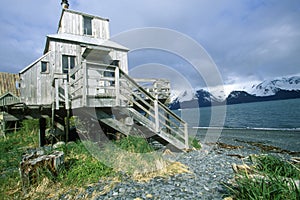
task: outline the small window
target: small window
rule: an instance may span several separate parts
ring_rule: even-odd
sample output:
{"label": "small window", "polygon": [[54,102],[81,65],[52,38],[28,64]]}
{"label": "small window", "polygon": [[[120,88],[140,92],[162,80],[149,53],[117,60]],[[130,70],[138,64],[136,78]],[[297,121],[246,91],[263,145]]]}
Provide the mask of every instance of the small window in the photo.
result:
{"label": "small window", "polygon": [[75,68],[75,56],[62,55],[62,72],[66,74],[70,71],[68,70],[71,69]]}
{"label": "small window", "polygon": [[83,19],[84,34],[87,35],[92,35],[92,18],[90,17],[84,16]]}
{"label": "small window", "polygon": [[49,63],[47,62],[42,61],[41,64],[41,73],[49,73]]}

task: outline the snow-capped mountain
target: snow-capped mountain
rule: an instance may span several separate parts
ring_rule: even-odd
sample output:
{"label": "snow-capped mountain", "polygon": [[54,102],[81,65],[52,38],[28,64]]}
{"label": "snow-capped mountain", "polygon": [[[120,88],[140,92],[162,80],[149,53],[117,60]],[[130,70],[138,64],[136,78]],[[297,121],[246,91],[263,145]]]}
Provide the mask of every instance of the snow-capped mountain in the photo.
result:
{"label": "snow-capped mountain", "polygon": [[232,91],[225,100],[221,100],[215,97],[207,91],[202,89],[195,91],[183,91],[177,95],[173,95],[170,107],[172,109],[184,108],[201,107],[224,104],[230,104],[245,103],[263,101],[279,100],[283,99],[300,98],[300,76],[295,76],[291,77],[286,77],[278,78],[273,80],[263,81],[261,84],[253,85],[251,89],[246,91]]}
{"label": "snow-capped mountain", "polygon": [[220,103],[220,100],[219,100],[212,95],[212,94],[205,90],[201,89],[202,90],[192,91],[191,90],[187,91],[188,90],[181,92],[175,99],[173,96],[174,100],[172,102],[171,100],[170,108],[173,109],[183,108],[200,107],[210,106],[213,104]]}
{"label": "snow-capped mountain", "polygon": [[275,95],[278,91],[282,90],[289,91],[295,91],[300,90],[300,76],[294,76],[292,77],[284,77],[272,80],[267,80],[257,85],[253,85],[252,89],[249,90],[248,93],[253,95],[256,96],[270,96]]}

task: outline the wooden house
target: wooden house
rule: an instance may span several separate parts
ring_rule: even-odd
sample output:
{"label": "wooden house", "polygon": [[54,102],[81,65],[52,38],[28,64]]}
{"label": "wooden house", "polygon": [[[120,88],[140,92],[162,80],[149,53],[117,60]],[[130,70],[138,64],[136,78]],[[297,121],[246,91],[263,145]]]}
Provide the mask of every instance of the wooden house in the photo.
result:
{"label": "wooden house", "polygon": [[[47,35],[44,55],[25,68],[20,73],[20,84],[21,100],[27,108],[35,108],[44,114],[35,115],[41,118],[46,115],[52,116],[52,122],[57,121],[63,122],[65,117],[94,114],[88,117],[96,119],[108,130],[126,135],[141,133],[147,138],[153,138],[167,145],[180,149],[188,148],[188,139],[187,124],[166,107],[164,103],[170,94],[170,81],[159,79],[144,79],[134,80],[128,74],[127,54],[129,49],[115,42],[110,40],[109,20],[104,18],[68,9],[68,1],[62,1],[63,7],[56,34]],[[146,87],[142,87],[140,83],[151,83]],[[66,132],[70,128],[66,124]],[[57,120],[59,115],[62,120]]]}

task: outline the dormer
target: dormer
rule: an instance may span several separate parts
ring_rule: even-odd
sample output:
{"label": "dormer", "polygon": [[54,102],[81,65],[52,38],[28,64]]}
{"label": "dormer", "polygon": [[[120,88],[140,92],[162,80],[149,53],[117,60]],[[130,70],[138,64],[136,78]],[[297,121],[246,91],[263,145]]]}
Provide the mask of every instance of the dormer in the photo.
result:
{"label": "dormer", "polygon": [[105,40],[108,40],[110,36],[109,29],[109,20],[107,19],[91,15],[67,9],[63,9],[59,23],[58,32],[58,34],[70,34],[89,37]]}

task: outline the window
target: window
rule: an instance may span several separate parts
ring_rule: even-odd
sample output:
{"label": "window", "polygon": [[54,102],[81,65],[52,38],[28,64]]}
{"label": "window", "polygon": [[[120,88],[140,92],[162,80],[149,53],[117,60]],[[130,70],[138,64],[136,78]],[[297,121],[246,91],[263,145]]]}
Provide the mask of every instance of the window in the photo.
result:
{"label": "window", "polygon": [[66,74],[70,71],[68,70],[75,68],[75,56],[62,55],[62,72]]}
{"label": "window", "polygon": [[87,35],[92,35],[92,19],[93,18],[84,16],[83,19],[84,34]]}
{"label": "window", "polygon": [[41,64],[41,73],[49,73],[49,63],[47,62],[42,61]]}

